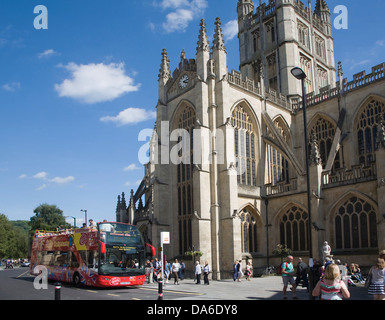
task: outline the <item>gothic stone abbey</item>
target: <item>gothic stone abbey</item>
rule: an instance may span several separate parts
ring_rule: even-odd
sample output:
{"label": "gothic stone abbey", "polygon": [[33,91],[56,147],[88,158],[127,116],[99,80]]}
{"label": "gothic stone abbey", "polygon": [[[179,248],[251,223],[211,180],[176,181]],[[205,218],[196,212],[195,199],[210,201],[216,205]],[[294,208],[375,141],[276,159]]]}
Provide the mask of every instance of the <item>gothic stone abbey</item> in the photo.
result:
{"label": "gothic stone abbey", "polygon": [[[124,195],[118,197],[117,220],[137,224],[148,242],[158,248],[160,244],[160,231],[170,231],[171,244],[164,247],[167,258],[184,257],[185,252],[194,250],[203,252],[202,261],[208,260],[212,267],[214,279],[231,277],[234,259],[252,260],[255,268],[266,267],[268,257],[271,265],[277,265],[280,258],[273,256],[274,249],[280,244],[292,249],[294,256],[309,257],[309,235],[312,235],[313,258],[322,259],[323,242],[328,240],[335,258],[369,267],[385,244],[385,63],[373,67],[370,74],[363,72],[356,74],[351,81],[343,77],[343,65],[334,61],[331,14],[325,0],[317,0],[313,8],[310,0],[307,7],[299,0],[271,0],[256,7],[252,0],[239,0],[237,6],[239,30],[240,71],[228,72],[226,50],[219,17],[215,23],[216,27],[212,45],[208,42],[205,21],[201,20],[196,59],[187,59],[182,51],[179,67],[171,72],[167,51],[163,49],[159,79],[159,97],[154,135],[151,144],[152,160],[145,167],[145,176],[137,192],[132,191],[127,205]],[[188,134],[189,152],[183,152],[182,162],[166,164],[160,159],[164,154],[162,147],[168,142],[167,153],[181,141],[181,136],[168,139],[177,128]],[[290,70],[299,66],[306,74],[307,111],[309,146],[304,146],[304,131],[301,82],[293,77]],[[313,223],[309,232],[306,176],[305,147],[309,148],[309,170],[311,193],[311,218]]]}

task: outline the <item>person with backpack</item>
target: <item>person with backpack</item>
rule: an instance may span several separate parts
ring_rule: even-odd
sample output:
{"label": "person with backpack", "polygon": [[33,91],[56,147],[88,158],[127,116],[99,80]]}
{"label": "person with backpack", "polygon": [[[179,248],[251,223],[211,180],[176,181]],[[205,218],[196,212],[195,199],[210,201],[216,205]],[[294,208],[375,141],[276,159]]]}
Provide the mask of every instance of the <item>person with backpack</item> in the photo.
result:
{"label": "person with backpack", "polygon": [[297,300],[296,291],[297,286],[295,281],[294,278],[294,267],[292,261],[293,263],[293,256],[289,255],[286,260],[281,266],[281,271],[283,283],[284,284],[283,289],[283,299],[287,301],[287,289],[289,282],[292,286],[292,288],[291,288],[294,300]]}

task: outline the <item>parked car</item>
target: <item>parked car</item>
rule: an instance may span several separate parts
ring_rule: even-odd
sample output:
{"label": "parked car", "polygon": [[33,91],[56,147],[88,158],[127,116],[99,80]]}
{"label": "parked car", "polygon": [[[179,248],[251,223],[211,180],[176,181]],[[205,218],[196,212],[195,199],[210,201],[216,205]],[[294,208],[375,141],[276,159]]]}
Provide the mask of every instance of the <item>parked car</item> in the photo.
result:
{"label": "parked car", "polygon": [[30,266],[30,262],[26,261],[20,264],[22,265],[19,266],[24,267],[29,267]]}

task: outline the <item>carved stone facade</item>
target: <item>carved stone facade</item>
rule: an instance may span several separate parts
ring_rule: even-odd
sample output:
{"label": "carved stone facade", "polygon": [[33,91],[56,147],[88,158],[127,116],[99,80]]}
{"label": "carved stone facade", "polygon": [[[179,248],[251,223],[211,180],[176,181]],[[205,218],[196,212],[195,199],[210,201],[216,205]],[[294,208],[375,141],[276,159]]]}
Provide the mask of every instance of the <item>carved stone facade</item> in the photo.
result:
{"label": "carved stone facade", "polygon": [[[384,191],[385,169],[384,126],[382,121],[385,111],[385,63],[374,67],[371,74],[358,73],[351,82],[343,78],[342,65],[339,63],[337,83],[329,9],[325,2],[317,0],[314,11],[295,0],[272,0],[255,8],[253,0],[238,0],[241,71],[227,72],[227,55],[219,18],[215,22],[216,27],[212,46],[208,43],[205,22],[201,22],[195,59],[187,60],[183,51],[179,67],[171,74],[168,53],[163,49],[159,83],[159,97],[154,135],[151,142],[152,160],[145,167],[145,176],[136,193],[132,192],[128,208],[122,210],[122,198],[118,202],[117,219],[138,225],[149,242],[156,247],[160,246],[160,231],[170,231],[172,244],[164,247],[168,258],[183,256],[186,251],[199,250],[212,267],[214,279],[231,277],[234,259],[252,260],[255,267],[266,267],[268,257],[272,265],[280,263],[271,253],[279,243],[292,248],[294,256],[308,257],[308,236],[312,235],[314,259],[322,259],[322,246],[326,240],[331,247],[333,256],[346,262],[369,266],[380,250],[385,249],[385,202]],[[307,110],[310,156],[311,209],[313,225],[310,233],[308,222],[308,216],[303,118],[300,82],[290,75],[290,67],[299,66],[303,57],[308,60],[309,84],[315,91],[307,95]],[[176,163],[170,158],[173,151],[182,162]]]}

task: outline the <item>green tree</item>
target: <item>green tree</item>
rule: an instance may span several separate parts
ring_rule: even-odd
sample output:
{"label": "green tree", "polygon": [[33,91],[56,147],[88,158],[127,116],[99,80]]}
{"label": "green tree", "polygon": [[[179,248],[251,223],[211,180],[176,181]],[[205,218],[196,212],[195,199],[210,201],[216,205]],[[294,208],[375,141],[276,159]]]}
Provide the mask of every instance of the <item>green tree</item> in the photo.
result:
{"label": "green tree", "polygon": [[26,234],[20,231],[20,229],[14,227],[13,225],[4,214],[0,214],[0,259],[7,258],[26,258],[28,253],[28,242]]}
{"label": "green tree", "polygon": [[35,216],[31,217],[29,224],[31,227],[31,232],[34,232],[36,230],[44,230],[55,231],[58,226],[62,224],[64,228],[68,228],[71,226],[66,223],[63,215],[63,211],[59,209],[56,205],[41,204],[34,210]]}

